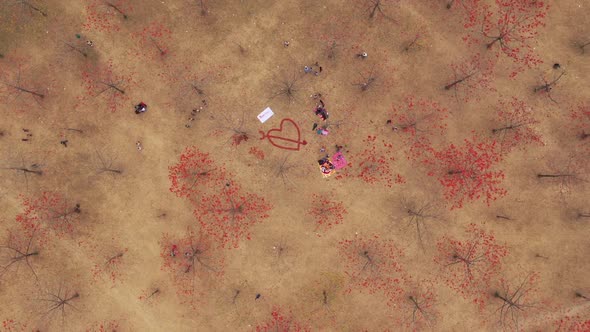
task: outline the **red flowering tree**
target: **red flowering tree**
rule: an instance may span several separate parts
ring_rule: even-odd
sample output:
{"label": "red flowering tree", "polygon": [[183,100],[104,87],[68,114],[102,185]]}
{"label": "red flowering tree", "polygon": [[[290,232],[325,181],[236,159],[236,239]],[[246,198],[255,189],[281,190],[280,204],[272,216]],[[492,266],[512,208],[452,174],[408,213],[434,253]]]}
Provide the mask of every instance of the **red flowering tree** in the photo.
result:
{"label": "red flowering tree", "polygon": [[555,332],[586,332],[590,331],[590,319],[586,319],[582,318],[578,315],[567,315],[562,318],[554,322],[555,328]]}
{"label": "red flowering tree", "polygon": [[111,59],[107,63],[94,66],[88,66],[83,73],[83,87],[86,94],[79,98],[83,103],[89,98],[102,98],[106,104],[108,110],[114,112],[122,106],[128,106],[129,96],[127,89],[131,85],[135,83],[131,74],[123,74],[116,68]]}
{"label": "red flowering tree", "polygon": [[[538,297],[538,289],[539,273],[532,272],[515,282],[502,278],[499,280],[498,285],[492,288],[490,303],[490,308],[497,318],[496,322],[497,326],[503,330],[520,331],[523,327],[521,322],[543,306]],[[542,317],[537,317],[535,321],[539,321]]]}
{"label": "red flowering tree", "polygon": [[230,246],[235,248],[239,247],[239,241],[244,238],[250,240],[250,228],[254,225],[260,223],[265,219],[269,217],[268,213],[272,207],[264,198],[252,193],[243,191],[239,185],[232,181],[228,181],[219,193],[206,195],[202,197],[194,212],[204,231],[218,240],[222,247]]}
{"label": "red flowering tree", "polygon": [[128,0],[89,0],[86,9],[87,14],[86,23],[83,25],[85,29],[107,32],[116,32],[120,30],[123,23],[128,20],[129,16],[127,16],[133,12],[133,8]]}
{"label": "red flowering tree", "polygon": [[103,321],[95,322],[90,326],[85,329],[86,332],[114,332],[119,331],[121,327],[119,322],[115,320],[106,320],[108,321]]}
{"label": "red flowering tree", "polygon": [[432,167],[428,175],[437,177],[444,190],[444,197],[451,203],[451,209],[461,208],[465,201],[472,201],[481,199],[488,204],[496,199],[505,195],[507,191],[500,186],[505,174],[501,170],[495,171],[494,167],[502,160],[500,146],[494,141],[484,140],[479,137],[475,136],[469,139],[465,139],[462,146],[451,145],[443,150],[433,150],[431,156],[424,162]]}
{"label": "red flowering tree", "polygon": [[[376,235],[369,237],[357,236],[352,239],[346,239],[339,242],[339,254],[343,257],[345,273],[350,277],[352,285],[366,290],[371,294],[378,291],[397,292],[400,287],[400,283],[405,275],[399,260],[404,256],[403,251],[396,246],[393,241],[381,239]],[[352,290],[351,286],[348,290],[348,293]]]}
{"label": "red flowering tree", "polygon": [[[265,158],[265,156],[264,151],[256,147],[251,147],[248,153],[252,155],[257,159],[260,160],[264,160]],[[283,180],[285,180],[284,178],[283,176]]]}
{"label": "red flowering tree", "polygon": [[137,41],[138,49],[135,53],[135,55],[159,60],[163,60],[169,55],[169,51],[172,33],[170,29],[160,22],[152,21],[141,30],[132,34],[132,37]]}
{"label": "red flowering tree", "polygon": [[360,179],[366,183],[371,184],[381,183],[388,187],[392,187],[394,183],[405,183],[404,179],[398,174],[394,175],[392,168],[392,163],[395,159],[393,156],[393,145],[384,141],[378,142],[376,136],[368,136],[363,142],[364,150],[356,154],[352,154],[348,160],[350,163],[344,170],[344,176],[352,173],[353,176]]}
{"label": "red flowering tree", "polygon": [[386,292],[389,299],[388,305],[392,307],[394,311],[394,319],[398,326],[404,326],[407,330],[416,331],[428,329],[431,330],[435,327],[439,314],[435,306],[437,299],[432,282],[424,280],[418,282],[408,279],[404,281],[402,288],[398,292],[390,293]]}
{"label": "red flowering tree", "polygon": [[570,111],[570,119],[572,120],[570,126],[570,131],[568,132],[575,134],[578,142],[578,147],[583,150],[590,151],[590,104],[580,104],[577,108]]}
{"label": "red flowering tree", "polygon": [[27,267],[37,280],[37,275],[33,266],[33,261],[40,253],[39,246],[33,242],[34,234],[18,232],[9,232],[6,237],[6,240],[0,244],[0,278],[11,271],[17,272],[20,266]]}
{"label": "red flowering tree", "polygon": [[12,319],[5,319],[2,323],[2,325],[3,331],[8,332],[23,332],[28,331],[27,326],[27,324],[23,324],[16,321]]}
{"label": "red flowering tree", "polygon": [[485,232],[474,224],[471,224],[466,227],[464,238],[457,239],[446,236],[442,237],[437,244],[438,252],[434,258],[434,262],[439,266],[442,279],[444,283],[463,297],[473,299],[473,301],[481,306],[485,305],[481,296],[490,286],[490,281],[500,273],[502,265],[502,260],[508,253],[507,246],[498,244],[493,234]]}
{"label": "red flowering tree", "polygon": [[420,159],[424,153],[430,149],[432,145],[432,138],[437,138],[444,135],[447,129],[447,125],[446,120],[448,116],[448,110],[437,103],[423,99],[416,100],[413,96],[407,96],[403,102],[392,106],[392,113],[387,122],[391,122],[392,130],[400,135],[408,158],[413,160]]}
{"label": "red flowering tree", "polygon": [[199,198],[205,190],[212,188],[218,187],[226,180],[226,173],[223,167],[215,165],[214,161],[210,158],[209,153],[202,152],[196,146],[186,147],[184,151],[180,155],[178,163],[169,166],[169,179],[171,183],[170,191],[180,197],[185,197],[194,202],[197,202]]}
{"label": "red flowering tree", "polygon": [[312,206],[306,213],[313,218],[316,226],[314,230],[319,237],[320,235],[317,231],[326,232],[335,225],[342,224],[345,216],[348,213],[342,202],[333,201],[327,198],[314,193],[312,196]]}
{"label": "red flowering tree", "polygon": [[296,321],[294,319],[291,315],[291,313],[284,313],[284,310],[278,307],[274,307],[271,313],[271,317],[267,320],[258,324],[255,329],[256,332],[307,332],[311,331],[311,329]]}
{"label": "red flowering tree", "polygon": [[16,220],[22,227],[26,236],[31,237],[36,236],[41,246],[47,243],[51,237],[62,238],[73,233],[75,228],[80,222],[80,216],[81,212],[80,205],[68,202],[61,194],[49,192],[43,192],[39,197],[33,198],[28,198],[21,195],[23,211],[16,216]]}
{"label": "red flowering tree", "polygon": [[87,246],[89,254],[88,254],[93,262],[93,265],[91,269],[92,276],[95,282],[106,280],[110,282],[112,287],[123,281],[124,277],[123,267],[127,259],[126,254],[128,252],[128,248],[124,248],[119,245],[120,241],[114,237],[109,240],[98,243],[79,242],[79,245]]}
{"label": "red flowering tree", "polygon": [[499,106],[497,126],[491,130],[494,138],[500,144],[500,148],[503,153],[509,152],[517,147],[524,148],[525,145],[534,144],[538,144],[543,145],[541,135],[535,130],[534,126],[540,122],[534,118],[535,111],[523,101],[515,97],[508,100],[500,100]]}
{"label": "red flowering tree", "polygon": [[503,55],[512,59],[517,65],[517,69],[511,74],[511,78],[526,67],[532,67],[542,63],[534,49],[535,41],[541,27],[543,27],[549,6],[546,2],[537,0],[495,0],[492,5],[483,5],[475,7],[477,16],[482,18],[479,36],[468,35],[465,39],[471,42],[485,43],[487,49],[494,52],[496,57]]}
{"label": "red flowering tree", "polygon": [[177,289],[177,293],[184,298],[183,302],[193,306],[196,305],[197,299],[204,291],[206,287],[206,283],[212,279],[222,276],[224,271],[224,258],[216,247],[213,239],[201,232],[188,228],[185,235],[181,237],[174,236],[164,233],[159,243],[161,248],[160,255],[162,259],[162,264],[161,269],[169,273],[173,282]]}
{"label": "red flowering tree", "polygon": [[491,91],[496,91],[492,84],[494,68],[494,63],[489,59],[482,58],[481,53],[477,53],[472,56],[450,64],[453,75],[447,82],[448,82],[444,87],[445,90],[453,92],[457,101],[467,102],[471,100],[479,100],[479,96],[484,90]]}

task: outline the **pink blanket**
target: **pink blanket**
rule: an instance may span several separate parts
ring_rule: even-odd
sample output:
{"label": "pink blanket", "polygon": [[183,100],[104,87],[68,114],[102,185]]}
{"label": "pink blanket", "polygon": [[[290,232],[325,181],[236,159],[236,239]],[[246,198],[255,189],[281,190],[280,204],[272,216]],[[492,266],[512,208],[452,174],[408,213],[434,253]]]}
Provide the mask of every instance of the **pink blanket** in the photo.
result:
{"label": "pink blanket", "polygon": [[338,152],[332,156],[331,159],[332,164],[334,165],[336,170],[338,170],[344,168],[347,164],[347,162],[344,156],[341,152]]}

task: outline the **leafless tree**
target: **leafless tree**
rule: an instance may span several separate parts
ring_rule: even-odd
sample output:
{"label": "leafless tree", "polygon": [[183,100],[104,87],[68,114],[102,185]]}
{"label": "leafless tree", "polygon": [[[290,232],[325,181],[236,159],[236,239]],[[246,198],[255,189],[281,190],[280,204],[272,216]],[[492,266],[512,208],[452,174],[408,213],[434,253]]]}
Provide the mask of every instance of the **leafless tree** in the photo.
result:
{"label": "leafless tree", "polygon": [[361,95],[367,95],[371,92],[379,88],[381,89],[390,87],[392,85],[391,78],[390,71],[394,69],[390,68],[386,65],[374,64],[367,70],[359,71],[358,74],[359,79],[351,85],[358,89]]}
{"label": "leafless tree", "polygon": [[[330,135],[339,134],[343,136],[347,137],[350,132],[355,130],[362,126],[356,121],[350,112],[345,112],[339,111],[335,115],[331,114],[329,118],[321,124],[321,127],[325,128],[330,130]],[[333,117],[341,117],[337,119]]]}
{"label": "leafless tree", "polygon": [[429,232],[429,228],[432,224],[436,224],[443,221],[443,216],[439,213],[442,209],[436,204],[427,200],[421,200],[417,198],[403,197],[399,201],[392,217],[395,225],[398,225],[400,221],[404,222],[403,229],[414,232],[419,245],[424,250],[425,237],[428,237]]}
{"label": "leafless tree", "polygon": [[590,294],[583,293],[580,291],[576,291],[575,294],[575,298],[584,300],[585,301],[590,301]]}
{"label": "leafless tree", "polygon": [[285,157],[271,164],[272,169],[274,174],[272,175],[281,179],[285,187],[288,187],[288,185],[296,185],[291,179],[289,175],[295,172],[303,166],[299,164],[289,161],[289,156],[291,155],[286,155]]}
{"label": "leafless tree", "polygon": [[6,17],[6,20],[11,23],[17,28],[21,28],[35,18],[45,18],[49,16],[46,7],[41,0],[3,0],[0,4],[0,17]]}
{"label": "leafless tree", "polygon": [[344,278],[339,274],[331,272],[320,272],[319,279],[313,280],[312,285],[306,285],[304,289],[301,291],[305,305],[310,310],[310,316],[322,320],[327,318],[333,321],[336,319],[336,312],[338,311],[341,300],[341,296],[344,286]]}
{"label": "leafless tree", "polygon": [[336,59],[339,52],[340,46],[335,40],[330,43],[329,44],[326,49],[326,55],[328,59],[332,60],[336,60]]}
{"label": "leafless tree", "polygon": [[13,163],[8,166],[0,167],[0,169],[16,171],[18,175],[19,174],[23,175],[25,182],[25,187],[28,191],[29,176],[39,177],[43,175],[42,164],[38,163],[31,163],[25,162],[25,159],[20,155],[20,163]]}
{"label": "leafless tree", "polygon": [[213,135],[225,135],[229,134],[229,137],[223,141],[223,146],[238,147],[242,143],[247,141],[251,138],[252,134],[246,125],[246,113],[243,111],[239,119],[233,119],[223,112],[212,114],[212,118],[215,122],[215,128],[213,131]]}
{"label": "leafless tree", "polygon": [[551,93],[553,89],[564,75],[565,75],[566,71],[561,71],[558,75],[554,75],[553,79],[549,80],[545,79],[547,78],[543,76],[541,78],[543,84],[534,87],[533,91],[536,93],[542,92],[546,93],[547,97],[553,102],[557,104],[558,102],[552,97]]}
{"label": "leafless tree", "polygon": [[359,88],[361,92],[365,92],[367,91],[372,87],[376,85],[377,78],[378,80],[377,74],[375,71],[375,66],[373,66],[367,73],[359,72],[360,80],[352,85],[355,86]]}
{"label": "leafless tree", "polygon": [[451,9],[457,6],[458,5],[464,4],[467,2],[464,0],[444,0],[445,3],[446,1],[446,9]]}
{"label": "leafless tree", "polygon": [[54,81],[53,77],[46,76],[46,72],[34,71],[23,61],[19,59],[13,60],[8,60],[0,71],[0,101],[26,109],[30,108],[34,105],[43,108],[43,101],[46,99],[49,88]]}
{"label": "leafless tree", "polygon": [[[241,325],[246,323],[253,313],[252,301],[260,301],[260,298],[257,298],[256,290],[254,290],[247,280],[233,280],[222,287],[221,292],[217,298],[217,306],[222,309],[222,315],[225,314],[224,319],[236,325]],[[225,309],[229,307],[229,310]]]}
{"label": "leafless tree", "polygon": [[114,176],[115,175],[119,175],[123,173],[123,169],[113,166],[115,159],[115,158],[106,157],[101,154],[97,149],[96,151],[96,156],[98,160],[97,173],[97,174],[108,173]]}
{"label": "leafless tree", "polygon": [[271,94],[270,99],[272,100],[278,98],[282,99],[286,101],[290,104],[298,100],[299,88],[298,86],[299,78],[296,73],[288,77],[281,79],[275,79],[273,84],[270,89],[271,89]]}
{"label": "leafless tree", "polygon": [[510,220],[508,221],[514,220],[511,217],[504,214],[496,214],[495,217],[497,219],[506,220]]}
{"label": "leafless tree", "polygon": [[161,294],[161,292],[160,288],[156,287],[150,290],[143,299],[145,301],[150,303],[155,301],[156,297]]}
{"label": "leafless tree", "polygon": [[397,4],[399,0],[364,0],[364,6],[366,11],[368,12],[369,18],[371,20],[375,19],[378,15],[390,21],[394,21],[385,11],[385,7],[395,4]]}
{"label": "leafless tree", "polygon": [[577,207],[569,208],[569,207],[564,211],[565,213],[565,217],[569,220],[579,222],[590,221],[590,209],[589,209],[585,207],[581,208]]}
{"label": "leafless tree", "polygon": [[568,193],[576,186],[585,184],[587,181],[585,169],[585,163],[581,160],[579,155],[571,155],[565,158],[557,157],[560,159],[556,160],[551,159],[548,163],[548,171],[541,171],[536,173],[537,179],[542,183],[548,182],[549,183],[554,183],[559,185],[560,192],[562,195]]}
{"label": "leafless tree", "polygon": [[205,0],[192,0],[198,7],[200,9],[199,12],[201,16],[207,16],[209,13],[209,11],[205,3]]}
{"label": "leafless tree", "polygon": [[52,320],[57,316],[61,319],[62,328],[65,323],[66,317],[71,311],[79,311],[79,308],[74,305],[73,302],[77,302],[81,295],[76,291],[68,289],[62,281],[56,291],[46,291],[44,296],[38,299],[39,302],[46,304],[44,312],[42,314],[42,318]]}
{"label": "leafless tree", "polygon": [[58,50],[59,54],[57,54],[58,59],[62,64],[64,66],[81,66],[92,60],[97,60],[98,55],[95,49],[96,46],[89,40],[80,34],[74,33],[68,28],[62,27],[58,27],[56,31],[53,32],[55,42],[58,46]]}
{"label": "leafless tree", "polygon": [[578,49],[580,49],[582,55],[586,53],[586,48],[589,44],[590,46],[590,41],[586,41],[584,42],[576,42],[575,44]]}
{"label": "leafless tree", "polygon": [[421,330],[425,329],[432,330],[437,320],[438,313],[436,309],[436,296],[433,290],[433,286],[428,282],[416,283],[418,282],[411,282],[407,289],[405,289],[397,301],[396,306],[399,310],[401,316],[403,325],[413,330]]}
{"label": "leafless tree", "polygon": [[25,264],[29,269],[35,278],[35,280],[39,280],[31,261],[35,257],[39,256],[40,252],[39,248],[35,248],[33,241],[35,233],[29,235],[19,234],[11,232],[10,231],[4,244],[0,244],[0,278],[6,274],[10,269],[14,269],[17,274],[20,265]]}
{"label": "leafless tree", "polygon": [[535,285],[536,279],[536,275],[532,273],[525,276],[519,283],[515,285],[503,279],[499,286],[492,294],[497,303],[499,304],[494,312],[498,317],[498,325],[504,330],[509,330],[520,331],[522,327],[522,321],[530,311],[538,307],[538,303],[534,301],[533,297],[536,290]]}
{"label": "leafless tree", "polygon": [[405,52],[410,52],[411,50],[420,48],[420,41],[423,35],[419,33],[416,33],[412,39],[405,43],[403,50]]}
{"label": "leafless tree", "polygon": [[272,238],[265,242],[265,255],[270,258],[270,264],[272,270],[278,273],[281,274],[291,269],[291,268],[295,262],[297,254],[297,249],[291,237],[283,235],[273,236]]}
{"label": "leafless tree", "polygon": [[112,1],[106,0],[102,1],[101,1],[105,7],[113,10],[120,15],[121,15],[124,20],[127,20],[129,17],[124,9]]}
{"label": "leafless tree", "polygon": [[248,50],[240,43],[234,41],[233,43],[237,46],[239,51],[240,55],[244,56],[248,54]]}

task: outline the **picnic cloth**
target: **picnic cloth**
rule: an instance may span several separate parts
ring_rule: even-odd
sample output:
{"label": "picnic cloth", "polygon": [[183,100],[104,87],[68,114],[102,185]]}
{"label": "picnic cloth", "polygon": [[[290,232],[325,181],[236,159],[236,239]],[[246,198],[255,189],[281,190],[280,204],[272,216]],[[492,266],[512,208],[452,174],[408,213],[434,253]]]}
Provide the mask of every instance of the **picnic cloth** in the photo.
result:
{"label": "picnic cloth", "polygon": [[346,167],[347,163],[347,162],[344,156],[341,152],[338,152],[331,157],[331,161],[334,166],[336,170],[342,169],[342,168]]}

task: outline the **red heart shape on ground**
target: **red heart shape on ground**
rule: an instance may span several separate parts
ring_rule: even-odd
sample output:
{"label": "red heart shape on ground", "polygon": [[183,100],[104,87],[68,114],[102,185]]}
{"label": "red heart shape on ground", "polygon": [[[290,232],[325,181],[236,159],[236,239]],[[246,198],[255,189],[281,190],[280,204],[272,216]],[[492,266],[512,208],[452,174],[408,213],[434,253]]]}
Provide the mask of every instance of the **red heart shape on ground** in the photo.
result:
{"label": "red heart shape on ground", "polygon": [[[261,131],[260,131],[262,135],[261,139],[268,138],[269,142],[274,146],[283,149],[288,150],[292,150],[299,151],[301,145],[306,145],[307,143],[305,140],[301,141],[301,137],[300,130],[297,124],[291,119],[286,118],[281,120],[280,127],[277,129],[271,129],[265,134]],[[284,133],[294,129],[288,129],[293,127],[296,132],[296,138],[290,138]],[[284,126],[286,122],[288,125]]]}

